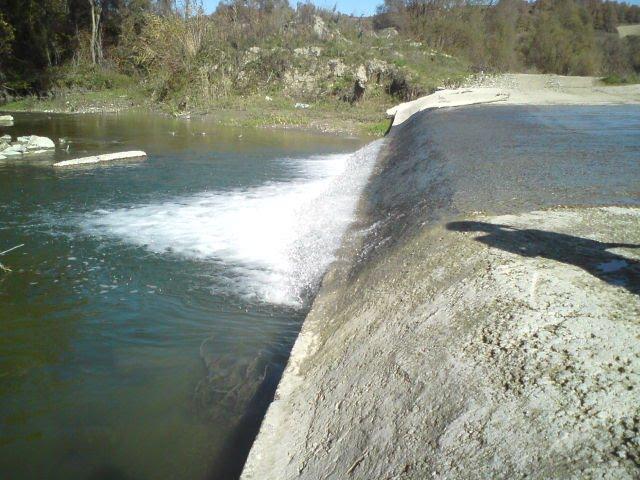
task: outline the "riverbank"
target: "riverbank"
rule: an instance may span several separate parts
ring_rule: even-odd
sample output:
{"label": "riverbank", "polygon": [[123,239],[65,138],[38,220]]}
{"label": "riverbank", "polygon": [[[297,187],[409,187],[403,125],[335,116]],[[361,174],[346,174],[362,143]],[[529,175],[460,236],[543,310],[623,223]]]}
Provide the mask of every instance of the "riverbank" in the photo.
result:
{"label": "riverbank", "polygon": [[432,108],[446,108],[480,104],[525,105],[607,105],[640,104],[640,84],[622,85],[606,85],[600,77],[580,77],[549,74],[503,74],[505,75],[472,78],[463,87],[455,89],[444,89],[431,95],[395,106],[387,111],[387,115],[393,118],[393,126],[399,125],[418,112]]}
{"label": "riverbank", "polygon": [[199,109],[189,112],[172,112],[165,106],[151,102],[135,92],[114,90],[110,91],[83,93],[75,93],[71,92],[56,98],[41,99],[30,97],[0,106],[1,111],[81,114],[92,113],[116,114],[128,111],[138,111],[158,115],[167,115],[185,119],[198,118],[216,125],[245,128],[292,129],[315,131],[325,133],[378,137],[383,136],[389,128],[390,122],[382,113],[394,103],[391,98],[371,98],[357,105],[350,105],[337,99],[327,99],[313,103],[299,103],[290,98],[264,95],[255,95],[244,97],[237,97],[205,109]]}
{"label": "riverbank", "polygon": [[[413,101],[393,106],[393,97],[381,95],[366,96],[355,105],[333,98],[325,98],[313,103],[300,103],[286,96],[256,94],[229,98],[218,104],[188,112],[171,112],[167,106],[149,101],[143,93],[131,88],[89,92],[67,92],[63,95],[47,98],[28,97],[3,105],[1,110],[8,112],[68,113],[73,114],[100,113],[113,114],[128,111],[138,111],[184,118],[199,118],[212,124],[244,128],[297,129],[336,134],[381,137],[388,131],[390,124],[399,125],[416,113],[431,108],[455,107],[476,104],[537,105],[624,104],[640,104],[640,84],[626,85],[606,85],[600,77],[571,77],[548,74],[519,74],[485,75],[481,74],[466,77],[460,74],[453,84],[461,84],[459,88],[440,88],[437,92]],[[386,117],[380,113],[386,110]]]}
{"label": "riverbank", "polygon": [[360,207],[360,219],[344,242],[338,261],[330,268],[302,330],[243,472],[244,479],[265,478],[635,478],[640,468],[640,416],[640,351],[636,340],[640,334],[640,214],[637,107],[553,107],[493,105],[418,112],[391,131]]}

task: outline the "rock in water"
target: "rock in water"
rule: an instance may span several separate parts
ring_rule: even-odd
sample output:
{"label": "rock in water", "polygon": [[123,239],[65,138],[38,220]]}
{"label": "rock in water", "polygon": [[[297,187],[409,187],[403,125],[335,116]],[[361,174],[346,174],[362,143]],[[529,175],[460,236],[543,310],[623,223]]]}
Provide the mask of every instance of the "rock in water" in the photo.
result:
{"label": "rock in water", "polygon": [[9,146],[0,152],[2,155],[7,156],[11,156],[22,155],[27,152],[27,148],[23,145],[19,144],[15,144]]}
{"label": "rock in water", "polygon": [[134,159],[143,158],[147,156],[145,152],[141,151],[130,151],[128,152],[123,152],[93,156],[70,160],[62,161],[54,164],[53,167],[64,167],[89,164],[120,160]]}
{"label": "rock in water", "polygon": [[10,115],[0,115],[0,124],[5,124],[3,125],[9,124],[13,124],[14,120],[14,117]]}
{"label": "rock in water", "polygon": [[38,150],[55,149],[55,144],[50,138],[32,135],[30,136],[17,137],[17,143],[24,146],[28,150]]}
{"label": "rock in water", "polygon": [[194,402],[198,413],[214,421],[222,423],[231,428],[240,421],[244,415],[248,413],[268,374],[268,362],[263,352],[259,352],[253,359],[239,357],[231,353],[219,353],[215,347],[214,339],[210,338],[203,342],[200,349],[200,353],[208,372],[206,377],[197,384],[194,394]]}

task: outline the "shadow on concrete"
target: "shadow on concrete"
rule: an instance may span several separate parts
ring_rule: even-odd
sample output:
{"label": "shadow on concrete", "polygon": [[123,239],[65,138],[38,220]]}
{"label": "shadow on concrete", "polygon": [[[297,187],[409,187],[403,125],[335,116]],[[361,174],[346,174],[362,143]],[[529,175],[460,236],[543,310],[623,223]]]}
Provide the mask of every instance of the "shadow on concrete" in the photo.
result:
{"label": "shadow on concrete", "polygon": [[447,223],[447,229],[452,231],[469,232],[483,232],[484,234],[474,239],[491,247],[527,257],[542,257],[566,264],[577,266],[592,275],[612,285],[619,286],[636,295],[640,295],[640,261],[607,251],[614,248],[640,248],[640,245],[613,243],[606,243],[570,235],[534,229],[520,229],[506,225],[502,225],[471,221],[460,221]]}

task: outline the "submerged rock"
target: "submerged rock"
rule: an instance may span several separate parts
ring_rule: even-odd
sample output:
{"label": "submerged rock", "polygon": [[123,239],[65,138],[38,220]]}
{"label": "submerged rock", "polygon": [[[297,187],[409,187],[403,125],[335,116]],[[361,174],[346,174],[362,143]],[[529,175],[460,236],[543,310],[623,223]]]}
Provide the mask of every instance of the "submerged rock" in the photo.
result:
{"label": "submerged rock", "polygon": [[194,402],[199,414],[204,416],[211,420],[231,426],[239,421],[244,415],[248,413],[268,374],[269,363],[265,355],[261,352],[252,359],[243,358],[229,353],[224,354],[217,351],[214,338],[210,338],[203,342],[200,349],[200,354],[207,370],[207,376],[197,384],[194,394]]}
{"label": "submerged rock", "polygon": [[145,158],[148,155],[143,151],[130,151],[126,152],[123,152],[99,155],[63,161],[54,163],[53,167],[65,167],[100,163],[114,161],[118,160],[139,159]]}

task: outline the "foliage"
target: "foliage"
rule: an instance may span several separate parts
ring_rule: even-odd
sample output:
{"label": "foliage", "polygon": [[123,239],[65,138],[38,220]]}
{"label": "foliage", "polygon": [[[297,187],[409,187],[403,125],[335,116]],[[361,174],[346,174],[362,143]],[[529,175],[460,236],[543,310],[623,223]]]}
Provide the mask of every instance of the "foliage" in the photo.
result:
{"label": "foliage", "polygon": [[634,68],[631,51],[617,40],[616,29],[619,24],[640,21],[640,7],[616,2],[597,0],[537,0],[531,3],[520,0],[499,0],[496,4],[458,0],[386,0],[373,23],[381,27],[393,26],[406,34],[419,38],[427,44],[470,60],[476,69],[497,71],[531,69],[543,72],[579,75],[617,72],[622,73]]}
{"label": "foliage", "polygon": [[586,9],[578,5],[572,0],[546,0],[535,5],[539,11],[533,26],[530,42],[527,46],[527,60],[542,72],[550,72],[568,75],[588,75],[596,73],[599,67],[595,44],[595,36],[589,15]]}
{"label": "foliage", "polygon": [[[98,92],[102,90],[136,90],[172,111],[203,110],[238,104],[239,98],[286,98],[288,106],[300,102],[321,105],[346,102],[357,108],[413,99],[443,86],[457,85],[473,70],[505,71],[530,70],[568,74],[600,74],[615,79],[633,78],[640,70],[640,36],[617,37],[616,28],[623,23],[640,22],[640,7],[601,0],[499,0],[495,3],[478,0],[385,0],[373,18],[357,18],[317,7],[308,2],[291,7],[287,0],[223,0],[213,14],[206,16],[197,0],[0,0],[0,93],[62,96],[67,92]],[[98,31],[93,30],[97,11],[99,15]]]}
{"label": "foliage", "polygon": [[602,82],[607,85],[617,85],[636,84],[640,83],[640,77],[636,74],[632,74],[623,76],[616,74],[612,74],[602,79]]}

